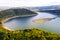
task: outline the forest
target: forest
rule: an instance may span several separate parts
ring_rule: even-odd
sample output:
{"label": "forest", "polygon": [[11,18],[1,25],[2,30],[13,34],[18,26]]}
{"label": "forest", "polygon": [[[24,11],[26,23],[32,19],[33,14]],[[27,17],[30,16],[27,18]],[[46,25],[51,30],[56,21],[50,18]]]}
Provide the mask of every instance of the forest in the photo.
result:
{"label": "forest", "polygon": [[0,31],[0,40],[60,40],[60,34],[58,34],[46,31],[34,28],[29,29],[19,30],[12,31],[6,30],[2,31],[4,30]]}

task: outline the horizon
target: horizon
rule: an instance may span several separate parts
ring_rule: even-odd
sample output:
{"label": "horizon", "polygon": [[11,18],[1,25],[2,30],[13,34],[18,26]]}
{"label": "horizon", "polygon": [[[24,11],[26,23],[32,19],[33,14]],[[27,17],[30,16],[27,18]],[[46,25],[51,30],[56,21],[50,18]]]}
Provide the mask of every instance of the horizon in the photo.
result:
{"label": "horizon", "polygon": [[56,5],[60,5],[60,4],[59,0],[31,0],[33,1],[29,0],[0,0],[0,6],[4,6],[13,7],[32,7],[41,6],[45,6]]}

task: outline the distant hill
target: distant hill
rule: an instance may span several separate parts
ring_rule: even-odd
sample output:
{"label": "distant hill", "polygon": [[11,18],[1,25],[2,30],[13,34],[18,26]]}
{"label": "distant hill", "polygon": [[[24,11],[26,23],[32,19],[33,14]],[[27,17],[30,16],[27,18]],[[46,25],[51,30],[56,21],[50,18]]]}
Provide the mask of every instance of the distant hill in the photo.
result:
{"label": "distant hill", "polygon": [[34,15],[38,14],[34,12],[23,8],[12,8],[8,9],[0,11],[0,18],[6,18],[10,17],[17,16],[29,15],[32,16],[30,15]]}
{"label": "distant hill", "polygon": [[37,9],[38,11],[43,10],[52,10],[50,9],[60,10],[60,5],[53,5],[49,6],[44,6],[32,7],[25,7],[28,9]]}
{"label": "distant hill", "polygon": [[50,6],[44,6],[32,7],[27,7],[27,9],[34,10],[38,12],[48,12],[55,15],[60,15],[60,5],[52,5]]}

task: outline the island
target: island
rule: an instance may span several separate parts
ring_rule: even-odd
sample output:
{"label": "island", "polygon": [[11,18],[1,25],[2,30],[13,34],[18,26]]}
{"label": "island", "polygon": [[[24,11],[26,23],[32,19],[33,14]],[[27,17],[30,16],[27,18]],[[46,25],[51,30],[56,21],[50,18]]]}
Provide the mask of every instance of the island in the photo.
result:
{"label": "island", "polygon": [[50,18],[38,19],[32,21],[32,22],[41,24],[52,20],[57,18],[59,17],[53,17],[55,18]]}

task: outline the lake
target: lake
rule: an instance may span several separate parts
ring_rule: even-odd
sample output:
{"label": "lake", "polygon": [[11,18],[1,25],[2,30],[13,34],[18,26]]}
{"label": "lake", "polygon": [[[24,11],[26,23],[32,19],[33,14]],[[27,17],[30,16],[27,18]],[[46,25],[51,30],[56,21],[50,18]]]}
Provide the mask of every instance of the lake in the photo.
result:
{"label": "lake", "polygon": [[57,16],[49,13],[40,12],[36,12],[38,13],[38,15],[29,17],[22,17],[14,18],[10,20],[6,21],[5,26],[10,29],[13,30],[21,30],[29,28],[36,28],[49,31],[52,32],[60,33],[60,18],[57,18],[53,20],[45,22],[46,23],[39,24],[31,21],[38,19],[51,18],[53,18]]}

